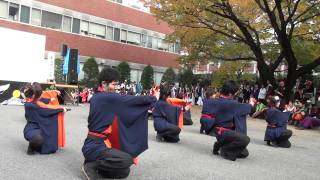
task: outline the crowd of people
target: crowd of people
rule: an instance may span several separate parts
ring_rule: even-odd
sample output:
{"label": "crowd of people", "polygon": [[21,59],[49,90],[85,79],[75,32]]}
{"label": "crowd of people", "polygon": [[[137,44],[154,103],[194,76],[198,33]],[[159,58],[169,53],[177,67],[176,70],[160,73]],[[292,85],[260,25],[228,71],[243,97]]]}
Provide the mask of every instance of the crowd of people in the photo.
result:
{"label": "crowd of people", "polygon": [[275,107],[280,110],[284,112],[288,112],[290,114],[289,123],[291,125],[296,126],[297,129],[308,129],[320,126],[320,109],[319,105],[320,99],[319,92],[314,92],[313,81],[307,80],[303,83],[298,81],[295,87],[289,100],[286,100],[284,95],[285,93],[285,85],[283,80],[279,82],[278,88],[274,88],[269,82],[265,88],[262,84],[261,86],[255,85],[254,87],[246,86],[241,86],[244,88],[240,88],[240,92],[238,92],[238,100],[241,102],[249,103],[253,104],[254,108],[251,114],[252,117],[256,118],[265,119],[265,112],[268,106],[268,104],[266,100],[270,97],[274,97],[275,103]]}
{"label": "crowd of people", "polygon": [[[291,148],[290,138],[293,132],[287,128],[288,122],[299,127],[315,127],[319,122],[319,108],[314,106],[308,111],[306,104],[307,93],[311,92],[312,83],[306,81],[302,87],[298,86],[294,102],[283,103],[285,99],[284,92],[284,84],[281,80],[278,88],[273,88],[269,82],[266,87],[260,86],[239,85],[234,81],[226,81],[220,90],[197,86],[190,88],[175,87],[163,81],[160,86],[153,86],[148,92],[144,92],[141,84],[123,82],[118,84],[119,74],[116,69],[104,68],[99,75],[98,86],[94,89],[84,89],[79,93],[72,94],[76,98],[80,98],[83,103],[90,102],[90,106],[88,118],[88,133],[82,148],[83,155],[85,159],[82,169],[87,179],[95,179],[100,177],[109,178],[125,178],[129,175],[131,165],[138,164],[138,156],[148,148],[148,111],[153,117],[153,123],[157,141],[175,143],[180,141],[180,134],[185,125],[192,125],[191,112],[192,105],[202,105],[200,134],[214,135],[216,139],[211,152],[215,155],[220,155],[225,159],[233,161],[239,158],[245,158],[249,156],[249,151],[247,147],[250,142],[250,138],[247,134],[247,115],[266,119],[266,127],[264,140],[268,145],[285,148]],[[45,154],[55,153],[58,149],[65,146],[64,113],[70,110],[59,105],[56,91],[43,91],[37,82],[26,86],[24,93],[26,98],[25,109],[25,115],[27,122],[24,131],[24,137],[29,143],[27,154],[32,154],[36,153]]]}

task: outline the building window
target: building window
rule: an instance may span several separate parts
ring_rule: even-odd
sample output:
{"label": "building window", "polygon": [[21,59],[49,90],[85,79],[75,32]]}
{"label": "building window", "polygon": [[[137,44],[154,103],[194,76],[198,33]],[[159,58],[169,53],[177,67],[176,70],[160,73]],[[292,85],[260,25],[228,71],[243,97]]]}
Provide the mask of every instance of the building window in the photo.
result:
{"label": "building window", "polygon": [[141,43],[141,34],[133,32],[128,31],[127,36],[127,43],[138,45],[142,44]]}
{"label": "building window", "polygon": [[37,9],[32,9],[31,20],[31,24],[33,25],[40,26],[41,24],[41,10]]}
{"label": "building window", "polygon": [[20,23],[21,22],[26,23],[30,23],[30,7],[25,6],[21,6]]}
{"label": "building window", "polygon": [[168,51],[169,49],[168,43],[164,41],[166,40],[163,39],[158,39],[158,49],[161,50]]}
{"label": "building window", "polygon": [[118,28],[114,28],[114,41],[120,41],[120,29]]}
{"label": "building window", "polygon": [[181,43],[177,42],[175,44],[175,52],[178,53],[180,52],[180,44]]}
{"label": "building window", "polygon": [[71,17],[63,16],[63,28],[62,26],[63,31],[67,32],[71,32],[71,22],[72,18]]}
{"label": "building window", "polygon": [[106,34],[106,26],[94,23],[90,23],[89,34],[94,36],[96,37],[105,38]]}
{"label": "building window", "polygon": [[8,13],[9,15],[8,10],[8,2],[4,1],[2,1],[0,0],[0,18],[8,18]]}
{"label": "building window", "polygon": [[170,52],[174,52],[174,43],[169,43],[169,50]]}
{"label": "building window", "polygon": [[113,40],[113,27],[108,26],[107,29],[107,34],[106,39],[111,40]]}
{"label": "building window", "polygon": [[127,42],[127,31],[122,29],[121,32],[121,42],[127,43],[125,42]]}
{"label": "building window", "polygon": [[147,35],[143,34],[141,36],[141,46],[146,47],[147,45]]}
{"label": "building window", "polygon": [[122,3],[122,0],[112,0],[113,2]]}
{"label": "building window", "polygon": [[154,49],[158,49],[158,38],[153,37],[152,40],[152,48]]}
{"label": "building window", "polygon": [[44,27],[55,29],[61,29],[62,21],[62,15],[50,12],[44,11],[42,11],[42,15],[41,26]]}
{"label": "building window", "polygon": [[74,33],[75,33],[79,34],[80,32],[80,19],[74,18],[73,17],[72,31]]}
{"label": "building window", "polygon": [[10,3],[9,8],[9,19],[14,21],[18,21],[19,11],[19,6],[18,4]]}
{"label": "building window", "polygon": [[147,46],[148,48],[152,48],[153,37],[152,36],[148,36]]}
{"label": "building window", "polygon": [[81,21],[80,30],[81,34],[84,35],[88,35],[89,29],[89,22],[87,21]]}

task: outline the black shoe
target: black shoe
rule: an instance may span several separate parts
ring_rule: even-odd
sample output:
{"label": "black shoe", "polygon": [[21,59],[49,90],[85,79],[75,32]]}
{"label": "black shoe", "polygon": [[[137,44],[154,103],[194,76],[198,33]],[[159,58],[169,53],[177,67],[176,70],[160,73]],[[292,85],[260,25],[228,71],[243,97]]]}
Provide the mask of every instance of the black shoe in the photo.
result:
{"label": "black shoe", "polygon": [[219,155],[220,144],[219,146],[218,142],[215,142],[213,148],[213,154],[215,155]]}
{"label": "black shoe", "polygon": [[215,137],[216,135],[215,131],[213,130],[210,131],[210,133],[209,131],[207,135]]}
{"label": "black shoe", "polygon": [[229,155],[224,152],[221,152],[221,156],[225,159],[233,161],[236,161],[236,157],[232,156]]}
{"label": "black shoe", "polygon": [[249,156],[249,152],[247,148],[246,148],[243,150],[242,151],[237,157],[238,158],[245,158]]}
{"label": "black shoe", "polygon": [[267,141],[267,145],[269,146],[276,147],[278,146],[276,141]]}
{"label": "black shoe", "polygon": [[27,154],[30,155],[34,155],[35,153],[35,152],[29,144],[27,151]]}
{"label": "black shoe", "polygon": [[87,179],[88,180],[97,180],[99,177],[98,171],[96,170],[95,165],[96,167],[95,163],[84,163],[82,167],[82,170],[85,175]]}
{"label": "black shoe", "polygon": [[161,135],[157,134],[156,137],[156,141],[161,142],[163,142],[163,137]]}
{"label": "black shoe", "polygon": [[271,146],[271,143],[268,139],[267,144],[269,146]]}

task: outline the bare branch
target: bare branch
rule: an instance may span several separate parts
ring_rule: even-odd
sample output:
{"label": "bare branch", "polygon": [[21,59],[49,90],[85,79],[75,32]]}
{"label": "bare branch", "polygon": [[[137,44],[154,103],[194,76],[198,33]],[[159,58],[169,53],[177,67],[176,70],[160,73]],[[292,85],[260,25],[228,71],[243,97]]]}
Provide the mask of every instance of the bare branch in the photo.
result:
{"label": "bare branch", "polygon": [[252,57],[240,57],[228,58],[220,56],[211,56],[212,58],[225,61],[241,61],[239,60],[248,61],[256,61],[256,58]]}
{"label": "bare branch", "polygon": [[[300,18],[311,10],[317,5],[320,3],[316,3],[314,4],[313,4],[309,7],[303,12],[293,19],[293,21],[298,21],[299,17]],[[299,2],[301,0],[297,1]],[[293,13],[292,17],[294,15]]]}
{"label": "bare branch", "polygon": [[297,24],[305,22],[315,17],[320,16],[320,12],[315,14],[314,14],[311,16],[309,16],[300,20],[295,22],[295,24]]}
{"label": "bare branch", "polygon": [[[287,19],[286,24],[289,24],[287,23],[292,22],[292,18],[296,12],[296,11],[301,0],[297,0],[297,2],[296,2],[292,11],[290,11],[290,7],[291,3],[289,5],[288,3],[288,9],[289,15]],[[289,1],[291,2],[291,0]]]}
{"label": "bare branch", "polygon": [[276,61],[270,65],[271,69],[274,70],[277,68],[282,61],[284,57],[284,53],[282,50]]}
{"label": "bare branch", "polygon": [[298,69],[297,72],[298,77],[304,74],[309,72],[313,69],[319,65],[320,65],[320,56],[314,60],[310,63],[303,66]]}

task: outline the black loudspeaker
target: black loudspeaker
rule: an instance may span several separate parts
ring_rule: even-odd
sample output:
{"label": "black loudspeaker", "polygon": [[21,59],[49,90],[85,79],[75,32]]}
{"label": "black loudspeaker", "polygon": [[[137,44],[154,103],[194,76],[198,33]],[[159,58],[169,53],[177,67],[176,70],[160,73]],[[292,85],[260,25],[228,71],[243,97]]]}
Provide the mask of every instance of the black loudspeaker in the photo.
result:
{"label": "black loudspeaker", "polygon": [[78,56],[78,49],[70,49],[69,59],[69,63],[68,68],[67,81],[68,84],[77,84],[78,82],[77,66]]}
{"label": "black loudspeaker", "polygon": [[61,56],[65,57],[67,53],[68,47],[65,43],[64,45],[63,43],[61,51]]}

